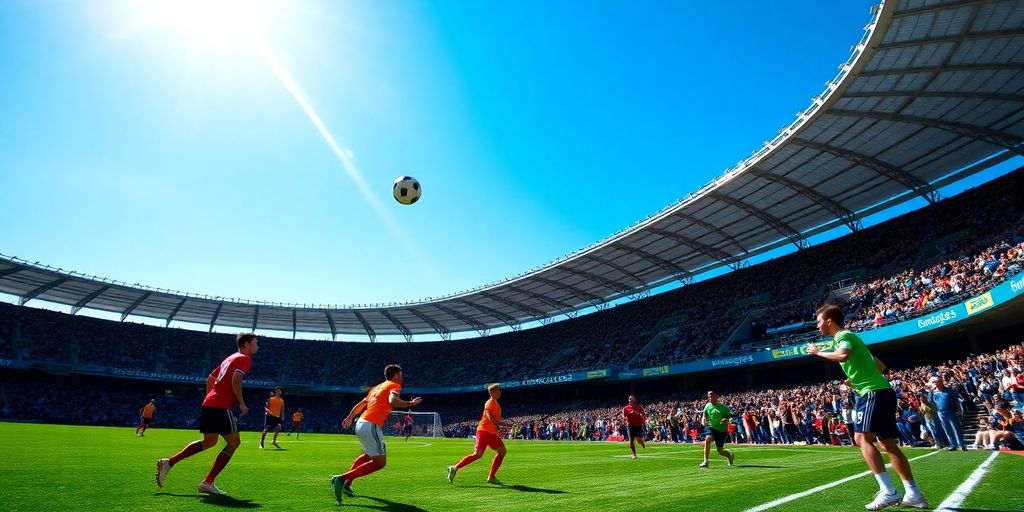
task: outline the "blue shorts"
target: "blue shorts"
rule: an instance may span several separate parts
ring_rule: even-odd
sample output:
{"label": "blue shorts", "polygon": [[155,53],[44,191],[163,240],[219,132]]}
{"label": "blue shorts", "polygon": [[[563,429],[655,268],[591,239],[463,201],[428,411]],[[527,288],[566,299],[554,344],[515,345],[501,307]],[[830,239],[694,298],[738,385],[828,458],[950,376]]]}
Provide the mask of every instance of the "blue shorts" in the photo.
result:
{"label": "blue shorts", "polygon": [[854,431],[858,433],[874,433],[877,439],[898,439],[899,435],[896,423],[897,399],[894,389],[884,389],[875,391],[869,391],[857,397],[854,410],[855,414]]}

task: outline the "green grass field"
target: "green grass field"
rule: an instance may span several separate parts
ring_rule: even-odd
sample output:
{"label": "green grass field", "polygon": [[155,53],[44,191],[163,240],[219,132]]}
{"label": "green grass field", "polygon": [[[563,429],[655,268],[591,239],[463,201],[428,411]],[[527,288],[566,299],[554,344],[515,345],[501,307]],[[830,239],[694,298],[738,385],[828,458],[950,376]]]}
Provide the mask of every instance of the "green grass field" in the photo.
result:
{"label": "green grass field", "polygon": [[[628,447],[621,443],[573,443],[507,441],[509,453],[498,476],[506,485],[497,487],[484,483],[492,454],[459,472],[454,485],[447,484],[445,468],[473,449],[471,440],[413,438],[408,442],[389,437],[389,467],[354,483],[357,498],[346,498],[343,507],[360,510],[477,510],[498,511],[567,510],[743,510],[866,471],[858,451],[848,448],[734,446],[736,467],[713,455],[710,469],[699,469],[699,445],[650,445],[636,462],[628,458]],[[258,509],[268,511],[338,510],[328,484],[329,475],[345,471],[359,450],[355,438],[348,435],[303,435],[300,441],[282,436],[282,449],[257,450],[258,433],[243,432],[243,444],[216,484],[232,496],[226,500],[198,495],[195,486],[205,475],[219,449],[209,450],[175,466],[162,490],[154,482],[155,460],[172,454],[199,435],[192,431],[151,429],[144,438],[135,437],[132,429],[0,423],[0,510],[179,511],[211,511],[221,509]],[[935,508],[991,454],[983,451],[949,453],[909,449],[909,457],[924,457],[912,463],[916,479]],[[1024,457],[1001,453],[959,510],[1021,511],[1024,507]],[[799,510],[860,511],[877,489],[874,479],[867,475],[779,506],[771,510]]]}

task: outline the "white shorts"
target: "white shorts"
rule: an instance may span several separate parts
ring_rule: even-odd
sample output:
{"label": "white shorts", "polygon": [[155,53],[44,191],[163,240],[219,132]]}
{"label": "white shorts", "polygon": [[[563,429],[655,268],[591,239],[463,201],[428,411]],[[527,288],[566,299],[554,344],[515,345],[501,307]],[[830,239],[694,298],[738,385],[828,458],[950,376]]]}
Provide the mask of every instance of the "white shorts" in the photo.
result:
{"label": "white shorts", "polygon": [[354,430],[356,435],[363,450],[367,455],[372,457],[386,455],[386,446],[384,442],[384,435],[381,427],[373,423],[359,419],[356,423]]}

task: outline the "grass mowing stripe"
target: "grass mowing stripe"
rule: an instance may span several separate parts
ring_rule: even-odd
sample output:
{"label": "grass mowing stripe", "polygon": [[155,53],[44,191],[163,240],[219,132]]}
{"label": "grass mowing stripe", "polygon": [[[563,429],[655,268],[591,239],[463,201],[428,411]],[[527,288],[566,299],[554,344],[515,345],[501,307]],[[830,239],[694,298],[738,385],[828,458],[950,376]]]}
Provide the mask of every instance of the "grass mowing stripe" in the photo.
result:
{"label": "grass mowing stripe", "polygon": [[935,510],[938,511],[948,511],[954,509],[958,509],[963,502],[986,473],[989,466],[995,459],[998,455],[997,451],[991,454],[981,465],[970,474],[968,478],[955,489],[953,493],[944,500]]}
{"label": "grass mowing stripe", "polygon": [[[871,474],[870,470],[864,472],[849,476],[839,480],[810,489],[805,491],[780,498],[747,510],[746,512],[761,512],[789,502],[842,484]],[[934,451],[908,460],[911,462],[917,460],[937,454],[939,451]],[[892,467],[890,462],[886,467]]]}

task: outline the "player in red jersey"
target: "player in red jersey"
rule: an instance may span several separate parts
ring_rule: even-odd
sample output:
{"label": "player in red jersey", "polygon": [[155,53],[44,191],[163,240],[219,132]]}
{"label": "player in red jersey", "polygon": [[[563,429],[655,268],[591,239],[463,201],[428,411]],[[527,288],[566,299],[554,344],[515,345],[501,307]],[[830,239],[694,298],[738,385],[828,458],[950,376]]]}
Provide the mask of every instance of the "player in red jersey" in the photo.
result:
{"label": "player in red jersey", "polygon": [[216,495],[227,494],[214,485],[214,480],[229,462],[233,454],[240,444],[240,438],[235,418],[232,411],[237,402],[242,416],[249,414],[242,392],[242,380],[251,368],[252,358],[258,351],[258,337],[252,333],[240,333],[235,337],[238,351],[225,359],[209,376],[206,385],[207,394],[202,404],[199,422],[199,428],[204,440],[192,442],[172,457],[159,459],[157,463],[156,479],[158,486],[162,487],[170,469],[180,461],[217,445],[218,436],[223,436],[227,444],[223,450],[218,454],[212,467],[206,478],[198,486],[198,492]]}
{"label": "player in red jersey", "polygon": [[637,459],[635,443],[637,440],[641,446],[646,449],[644,433],[644,426],[646,422],[646,417],[644,409],[637,401],[634,395],[628,396],[628,405],[623,408],[623,420],[627,427],[632,455],[632,459]]}
{"label": "player in red jersey", "polygon": [[406,443],[413,432],[413,422],[411,414],[407,413],[402,421],[403,425],[402,433],[403,431]]}
{"label": "player in red jersey", "polygon": [[476,432],[476,438],[474,452],[462,458],[456,465],[448,467],[448,482],[452,484],[458,470],[481,458],[486,448],[492,448],[496,453],[487,479],[487,483],[502,485],[495,476],[506,454],[506,449],[500,436],[500,427],[508,425],[501,423],[501,408],[497,401],[501,395],[499,384],[490,384],[487,388],[490,397],[485,403],[484,410]]}

